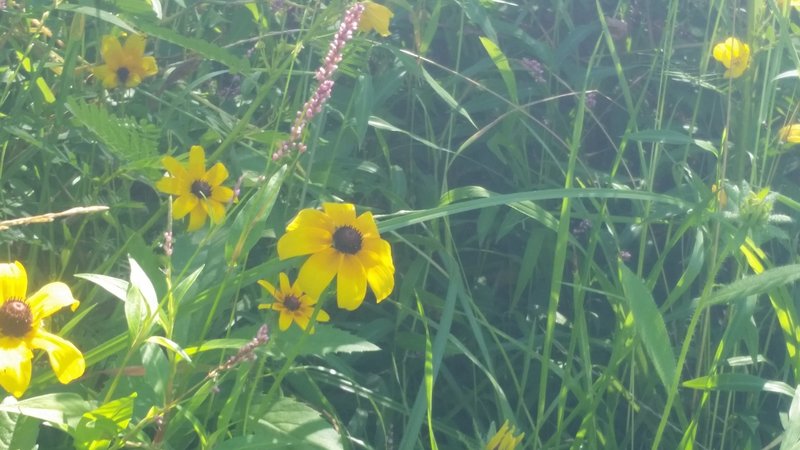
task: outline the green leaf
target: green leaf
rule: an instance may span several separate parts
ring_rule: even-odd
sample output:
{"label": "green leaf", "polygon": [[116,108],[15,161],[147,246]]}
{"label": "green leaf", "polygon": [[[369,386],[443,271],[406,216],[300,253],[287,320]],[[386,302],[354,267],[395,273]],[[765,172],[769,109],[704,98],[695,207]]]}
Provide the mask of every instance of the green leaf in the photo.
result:
{"label": "green leaf", "polygon": [[[22,415],[15,413],[2,411],[0,414],[0,448],[10,450],[27,450],[36,448],[36,441],[38,436],[39,424],[38,420]],[[7,397],[10,399],[14,397]]]}
{"label": "green leaf", "polygon": [[188,37],[180,34],[169,28],[164,28],[148,22],[136,23],[140,29],[147,34],[172,43],[197,53],[209,59],[214,60],[226,65],[234,72],[241,72],[249,67],[248,62],[233,55],[223,48],[210,43],[206,40]]}
{"label": "green leaf", "polygon": [[800,279],[800,264],[795,264],[766,270],[759,274],[745,277],[737,280],[713,292],[707,297],[699,299],[698,307],[706,307],[722,303],[727,303],[736,299],[751,295],[762,294],[781,286],[791,283]]}
{"label": "green leaf", "polygon": [[76,449],[91,449],[108,448],[112,439],[127,428],[133,414],[134,400],[138,394],[134,393],[129,396],[111,401],[83,415],[73,435]]}
{"label": "green leaf", "polygon": [[316,355],[320,356],[332,353],[352,353],[378,351],[379,347],[365,339],[329,325],[318,325],[314,334],[309,335],[300,345],[300,349],[295,349],[303,331],[294,326],[283,332],[280,339],[275,339],[271,350],[278,354],[288,354],[292,351],[299,351],[299,355]]}
{"label": "green leaf", "polygon": [[424,67],[420,66],[420,69],[424,79],[433,90],[445,103],[462,116],[475,128],[478,128],[469,114],[463,107],[459,105],[457,100],[444,89],[439,82],[434,79]]}
{"label": "green leaf", "polygon": [[507,58],[497,44],[493,40],[481,35],[480,40],[495,65],[500,72],[511,99],[515,104],[519,104],[516,83],[515,77]]}
{"label": "green leaf", "polygon": [[671,144],[686,145],[694,143],[694,141],[689,135],[672,130],[642,130],[624,135],[626,139],[641,142],[653,142],[665,144]]}
{"label": "green leaf", "polygon": [[742,373],[726,373],[709,376],[704,376],[683,382],[681,385],[687,388],[703,390],[725,391],[759,392],[764,391],[778,393],[793,397],[795,393],[795,389],[783,382],[777,381],[770,381],[754,375]]}
{"label": "green leaf", "polygon": [[676,360],[663,318],[654,300],[650,291],[641,279],[626,266],[620,262],[621,279],[626,300],[632,315],[635,329],[653,363],[655,369],[664,386],[669,389],[676,372]]}
{"label": "green leaf", "polygon": [[[338,450],[343,448],[341,440],[338,434],[328,422],[315,410],[303,403],[285,397],[276,401],[262,417],[250,417],[254,424],[252,428],[262,442],[261,448],[284,448]],[[238,449],[247,447],[230,446],[233,444],[223,442],[215,449]]]}
{"label": "green leaf", "polygon": [[80,274],[74,274],[75,277],[87,280],[99,286],[111,294],[111,295],[124,302],[127,296],[127,292],[130,284],[128,281],[104,275],[88,273],[84,273]]}
{"label": "green leaf", "polygon": [[84,413],[90,410],[90,403],[82,399],[78,394],[70,393],[53,393],[17,401],[12,397],[7,397],[0,406],[0,411],[10,413],[16,413],[48,422],[53,426],[63,429],[76,426]]}

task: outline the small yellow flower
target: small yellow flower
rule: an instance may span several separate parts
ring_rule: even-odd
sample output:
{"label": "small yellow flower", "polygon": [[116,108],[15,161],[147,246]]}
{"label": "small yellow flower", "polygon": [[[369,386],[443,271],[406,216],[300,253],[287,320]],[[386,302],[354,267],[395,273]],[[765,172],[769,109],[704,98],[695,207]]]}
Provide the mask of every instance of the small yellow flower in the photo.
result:
{"label": "small yellow flower", "polygon": [[514,426],[510,425],[507,419],[502,426],[486,445],[485,450],[514,450],[524,437],[526,433],[522,433],[517,436],[513,436],[516,430]]}
{"label": "small yellow flower", "polygon": [[365,7],[359,22],[358,27],[359,31],[367,32],[374,30],[382,36],[385,37],[390,35],[389,27],[389,23],[394,13],[386,6],[370,1],[361,2]]}
{"label": "small yellow flower", "polygon": [[228,177],[228,171],[222,163],[218,162],[206,172],[205,167],[205,158],[204,149],[199,146],[191,146],[188,165],[185,169],[174,157],[167,156],[162,159],[163,164],[170,174],[157,182],[156,187],[162,192],[176,196],[173,205],[173,217],[178,220],[190,214],[188,231],[194,231],[202,227],[208,216],[214,224],[222,221],[225,211],[225,205],[233,199],[234,191],[230,188],[221,185]]}
{"label": "small yellow flower", "polygon": [[47,284],[32,296],[27,299],[27,274],[22,264],[18,262],[0,264],[0,386],[16,397],[22,396],[30,384],[32,365],[33,349],[41,349],[47,352],[51,366],[60,382],[66,384],[83,375],[85,368],[85,361],[83,355],[71,342],[44,330],[44,319],[66,306],[74,311],[80,303],[72,296],[70,288],[65,284],[57,282]]}
{"label": "small yellow flower", "polygon": [[151,56],[144,56],[146,42],[145,38],[139,35],[132,35],[128,37],[123,47],[115,36],[107,35],[103,37],[100,52],[106,64],[100,65],[92,69],[95,76],[102,81],[103,87],[110,89],[121,85],[128,88],[132,88],[140,84],[144,78],[155,75],[158,71],[155,58]]}
{"label": "small yellow flower", "polygon": [[724,74],[725,78],[737,78],[741,76],[749,66],[750,62],[750,49],[748,45],[733,37],[729,37],[725,41],[718,44],[713,48],[713,57],[727,68]]}
{"label": "small yellow flower", "polygon": [[280,260],[303,255],[311,254],[301,268],[297,280],[316,299],[337,275],[337,304],[341,309],[354,310],[360,306],[366,294],[366,288],[368,283],[378,302],[384,300],[394,289],[394,268],[390,244],[381,238],[371,213],[367,211],[356,218],[354,204],[323,203],[323,211],[312,209],[303,209],[288,225],[277,246]]}
{"label": "small yellow flower", "polygon": [[794,144],[800,143],[800,123],[794,123],[781,128],[778,133],[780,141],[785,143]]}
{"label": "small yellow flower", "polygon": [[[264,280],[259,280],[258,284],[262,286],[275,299],[275,303],[265,304],[259,304],[258,309],[271,309],[280,312],[279,321],[279,328],[284,332],[294,321],[302,330],[307,330],[313,312],[318,298],[313,297],[302,289],[297,281],[291,286],[289,282],[288,276],[283,272],[279,274],[279,289],[277,289],[271,284]],[[319,322],[328,322],[330,318],[327,312],[320,310],[317,315],[316,320]],[[310,333],[314,332],[312,327]]]}

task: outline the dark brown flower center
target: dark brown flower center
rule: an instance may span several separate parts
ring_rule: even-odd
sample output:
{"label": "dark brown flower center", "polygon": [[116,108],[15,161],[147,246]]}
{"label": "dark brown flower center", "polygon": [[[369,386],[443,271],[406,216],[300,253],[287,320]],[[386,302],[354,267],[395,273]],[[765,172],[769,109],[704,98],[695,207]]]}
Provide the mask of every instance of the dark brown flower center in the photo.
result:
{"label": "dark brown flower center", "polygon": [[129,69],[125,67],[119,67],[116,72],[117,78],[122,84],[126,83],[129,77],[130,73]]}
{"label": "dark brown flower center", "polygon": [[301,306],[301,302],[299,298],[294,295],[290,294],[285,297],[283,303],[286,309],[293,312],[298,310]]}
{"label": "dark brown flower center", "polygon": [[20,338],[27,334],[32,328],[33,317],[29,306],[22,300],[12,298],[5,301],[0,308],[0,333],[6,336]]}
{"label": "dark brown flower center", "polygon": [[193,195],[198,198],[210,198],[212,193],[211,187],[209,183],[203,180],[196,180],[192,183],[190,191]]}
{"label": "dark brown flower center", "polygon": [[336,229],[333,235],[333,247],[341,253],[352,254],[356,254],[361,250],[362,244],[362,236],[360,232],[351,226],[347,225],[348,226],[343,226]]}

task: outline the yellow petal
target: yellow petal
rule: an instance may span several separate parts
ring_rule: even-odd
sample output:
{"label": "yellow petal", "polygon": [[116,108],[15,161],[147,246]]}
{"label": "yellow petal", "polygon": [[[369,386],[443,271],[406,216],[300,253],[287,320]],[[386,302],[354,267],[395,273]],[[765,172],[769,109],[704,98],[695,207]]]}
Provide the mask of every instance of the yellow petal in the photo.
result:
{"label": "yellow petal", "polygon": [[348,310],[354,310],[358,308],[363,301],[366,294],[367,278],[366,271],[358,258],[346,254],[342,259],[337,275],[337,304],[340,308]]}
{"label": "yellow petal", "polygon": [[203,147],[199,146],[192,146],[190,150],[188,169],[189,178],[194,181],[202,179],[205,174],[205,156]]}
{"label": "yellow petal", "polygon": [[234,195],[234,191],[228,187],[222,186],[217,186],[212,188],[211,199],[221,203],[227,203],[231,201]]}
{"label": "yellow petal", "polygon": [[379,233],[378,229],[371,212],[365,212],[355,219],[354,225],[357,230],[365,237],[378,237]]}
{"label": "yellow petal", "polygon": [[394,286],[394,278],[393,271],[391,271],[385,266],[379,265],[371,268],[367,271],[367,281],[375,296],[378,303],[380,302],[389,296],[393,290]]}
{"label": "yellow petal", "polygon": [[74,299],[70,289],[66,284],[59,282],[54,282],[44,286],[32,296],[28,298],[27,302],[30,308],[35,323],[44,318],[48,317],[64,307],[70,307],[73,312],[79,305],[79,301]]}
{"label": "yellow petal", "polygon": [[312,298],[319,298],[321,294],[330,283],[338,269],[342,255],[333,249],[330,249],[313,254],[309,257],[300,269],[295,285],[301,286]]}
{"label": "yellow petal", "polygon": [[119,41],[115,36],[107,35],[102,38],[100,51],[104,61],[111,66],[113,71],[122,64],[122,60],[124,56],[122,51],[122,47]]}
{"label": "yellow petal", "polygon": [[199,229],[204,225],[207,215],[206,211],[199,205],[191,210],[189,224],[186,231],[195,231]]}
{"label": "yellow petal", "polygon": [[292,257],[320,252],[331,248],[332,244],[332,236],[330,232],[320,228],[301,228],[294,231],[288,232],[281,237],[278,242],[277,248],[279,259],[283,260]]}
{"label": "yellow petal", "polygon": [[308,316],[303,314],[296,314],[294,317],[294,321],[299,325],[301,329],[306,330],[308,329],[308,327],[310,320]]}
{"label": "yellow petal", "polygon": [[353,204],[345,203],[323,203],[323,208],[326,214],[329,216],[334,227],[346,225],[352,225],[356,218],[355,213],[355,207]]}
{"label": "yellow petal", "polygon": [[146,40],[143,36],[134,34],[129,36],[126,40],[124,47],[124,51],[128,54],[129,57],[133,57],[139,60],[143,56],[146,44]]}
{"label": "yellow petal", "polygon": [[118,84],[117,79],[116,72],[110,69],[108,65],[103,65],[92,68],[92,71],[95,77],[100,80],[104,88],[110,89],[116,87]]}
{"label": "yellow petal", "polygon": [[316,320],[319,322],[327,322],[331,319],[330,318],[329,314],[323,310],[320,310],[317,315]]}
{"label": "yellow petal", "polygon": [[280,312],[279,321],[279,326],[280,330],[284,331],[288,329],[294,319],[289,311],[284,310]]}
{"label": "yellow petal", "polygon": [[208,200],[202,200],[201,203],[205,208],[212,222],[216,224],[221,222],[224,218],[225,213],[225,209],[224,205],[216,201],[206,199]]}
{"label": "yellow petal", "polygon": [[125,85],[128,88],[133,88],[141,84],[142,78],[139,74],[134,71],[130,71],[126,80]]}
{"label": "yellow petal", "polygon": [[8,392],[18,398],[22,396],[30,383],[31,373],[31,361],[33,354],[22,340],[8,337],[4,337],[0,339],[0,386]]}
{"label": "yellow petal", "polygon": [[291,288],[291,287],[288,276],[284,273],[282,271],[279,275],[279,279],[280,289],[282,293],[290,292]]}
{"label": "yellow petal", "polygon": [[173,205],[173,217],[176,219],[181,219],[195,209],[198,205],[199,199],[192,194],[186,194],[178,197],[174,200]]}
{"label": "yellow petal", "polygon": [[14,263],[6,263],[0,264],[0,303],[13,298],[20,300],[25,300],[27,292],[27,275],[24,266],[16,260]]}
{"label": "yellow petal", "polygon": [[178,160],[173,157],[169,156],[165,156],[161,161],[164,166],[167,170],[172,176],[177,178],[186,180],[190,182],[188,174],[186,170],[182,164]]}
{"label": "yellow petal", "polygon": [[278,296],[276,295],[276,291],[274,286],[270,283],[265,280],[258,280],[257,283],[261,286],[273,297],[277,300],[279,300]]}
{"label": "yellow petal", "polygon": [[229,175],[227,170],[223,164],[218,162],[208,170],[205,175],[204,179],[208,182],[210,186],[219,186],[223,181],[227,179]]}
{"label": "yellow petal", "polygon": [[382,5],[369,1],[362,2],[365,7],[358,25],[358,29],[361,31],[367,32],[373,29],[381,35],[385,37],[389,35],[389,24],[390,20],[393,16],[393,12],[388,8]]}
{"label": "yellow petal", "polygon": [[286,230],[288,232],[304,228],[319,228],[327,230],[331,233],[334,231],[334,226],[329,216],[318,210],[308,208],[300,211],[291,222],[287,225]]}
{"label": "yellow petal", "polygon": [[142,58],[141,63],[141,75],[144,77],[152,76],[158,73],[158,70],[155,58],[151,56],[147,56]]}
{"label": "yellow petal", "polygon": [[81,352],[70,342],[60,337],[40,329],[39,328],[31,339],[31,343],[34,348],[45,350],[48,354],[51,366],[59,381],[63,384],[68,383],[82,376],[85,370],[85,361]]}
{"label": "yellow petal", "polygon": [[160,191],[167,194],[179,196],[190,194],[190,186],[186,183],[185,179],[181,179],[173,177],[164,177],[156,183],[156,188]]}

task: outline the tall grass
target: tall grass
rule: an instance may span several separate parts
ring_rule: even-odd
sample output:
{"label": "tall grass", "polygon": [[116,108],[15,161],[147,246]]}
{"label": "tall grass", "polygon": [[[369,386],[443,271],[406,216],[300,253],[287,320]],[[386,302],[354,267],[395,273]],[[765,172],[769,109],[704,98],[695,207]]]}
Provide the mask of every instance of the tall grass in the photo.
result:
{"label": "tall grass", "polygon": [[[45,326],[82,349],[88,367],[80,379],[62,386],[37,352],[30,387],[19,400],[10,395],[0,406],[0,442],[11,448],[359,448],[482,448],[507,419],[526,435],[517,448],[790,448],[798,442],[795,392],[800,366],[797,305],[798,158],[792,135],[779,133],[797,120],[800,13],[779,1],[590,2],[386,1],[393,13],[390,36],[358,31],[345,48],[331,99],[304,132],[305,153],[272,159],[316,85],[315,73],[350,2],[205,2],[120,0],[82,3],[8,2],[0,15],[0,242],[4,262],[21,261],[29,271],[29,292],[53,280],[65,281],[82,304],[74,313],[57,313]],[[279,272],[297,273],[298,260],[279,260],[275,244],[299,210],[342,201],[373,212],[383,237],[391,243],[395,269],[395,291],[381,304],[369,296],[356,312],[336,309],[335,288],[328,289],[318,305],[332,315],[311,334],[294,325],[282,332],[275,312],[256,309],[270,298],[255,281],[277,282]],[[163,155],[182,158],[192,145],[205,146],[208,162],[224,162],[239,196],[222,221],[190,234],[155,184],[164,174]],[[160,72],[133,89],[103,89],[90,70],[100,62],[103,35],[144,33]],[[730,36],[750,46],[751,59],[741,78],[726,78],[713,49]],[[106,212],[6,222],[86,206],[108,206]],[[264,322],[269,326],[268,342],[252,340]]]}

